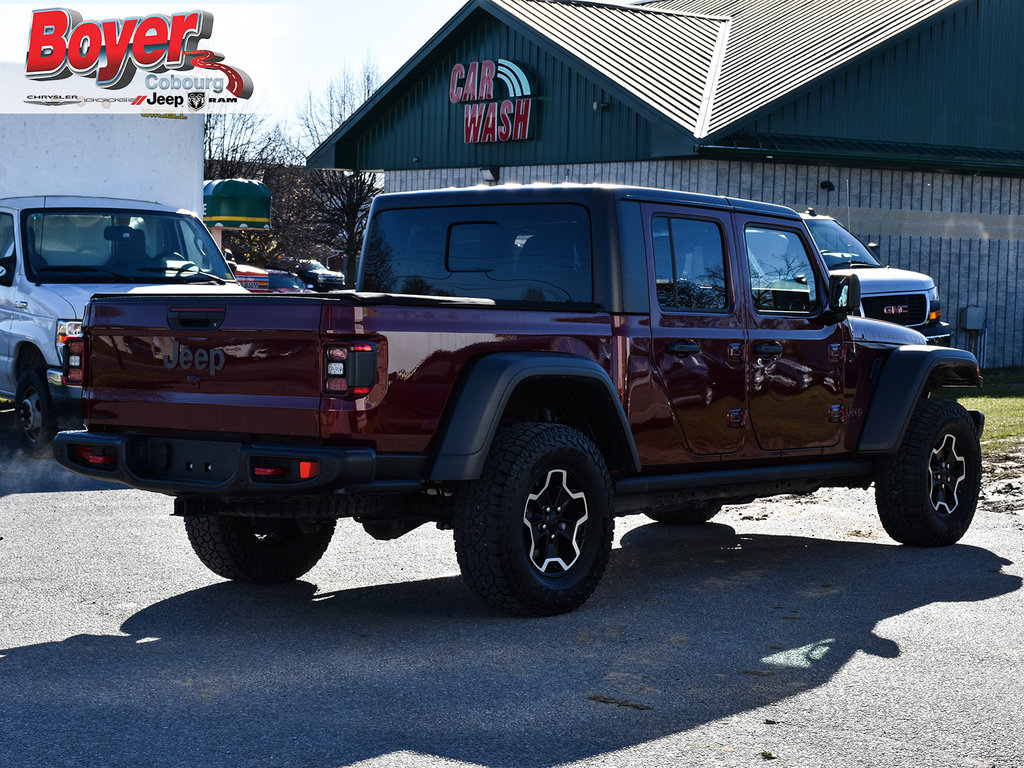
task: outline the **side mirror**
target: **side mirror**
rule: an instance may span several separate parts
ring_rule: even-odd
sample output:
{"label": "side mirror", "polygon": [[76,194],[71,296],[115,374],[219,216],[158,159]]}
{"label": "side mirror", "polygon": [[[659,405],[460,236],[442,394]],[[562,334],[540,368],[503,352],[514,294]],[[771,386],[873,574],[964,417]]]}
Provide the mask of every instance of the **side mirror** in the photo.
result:
{"label": "side mirror", "polygon": [[13,255],[4,258],[0,258],[0,285],[9,287],[13,285],[15,265],[15,259]]}
{"label": "side mirror", "polygon": [[860,312],[861,292],[859,278],[855,273],[846,275],[830,275],[829,284],[829,302],[827,322],[841,322],[846,316]]}

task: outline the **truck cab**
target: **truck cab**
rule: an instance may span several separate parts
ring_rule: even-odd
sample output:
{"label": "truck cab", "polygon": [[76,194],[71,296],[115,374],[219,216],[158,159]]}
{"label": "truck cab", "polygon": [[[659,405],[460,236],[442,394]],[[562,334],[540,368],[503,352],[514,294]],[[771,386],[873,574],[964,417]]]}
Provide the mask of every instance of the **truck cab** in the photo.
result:
{"label": "truck cab", "polygon": [[928,344],[949,346],[951,341],[950,325],[942,320],[942,308],[937,285],[931,277],[925,274],[886,266],[878,260],[877,247],[863,242],[830,216],[818,214],[814,209],[809,209],[801,215],[830,272],[834,274],[857,274],[861,288],[861,304],[860,313],[864,316],[893,323],[914,329],[924,335]]}

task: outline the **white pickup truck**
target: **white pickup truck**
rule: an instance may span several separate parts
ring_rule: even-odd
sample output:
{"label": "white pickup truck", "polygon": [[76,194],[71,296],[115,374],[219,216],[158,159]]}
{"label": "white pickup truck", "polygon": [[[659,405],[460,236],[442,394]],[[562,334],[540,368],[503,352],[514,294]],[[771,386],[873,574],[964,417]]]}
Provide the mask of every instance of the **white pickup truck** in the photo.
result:
{"label": "white pickup truck", "polygon": [[95,293],[173,292],[177,294],[219,292],[243,293],[207,229],[194,213],[163,205],[131,200],[88,197],[41,196],[0,199],[0,398],[14,401],[18,435],[22,448],[31,453],[46,450],[59,426],[81,425],[81,385],[68,377],[67,362],[73,351],[66,341],[80,334],[85,305]]}

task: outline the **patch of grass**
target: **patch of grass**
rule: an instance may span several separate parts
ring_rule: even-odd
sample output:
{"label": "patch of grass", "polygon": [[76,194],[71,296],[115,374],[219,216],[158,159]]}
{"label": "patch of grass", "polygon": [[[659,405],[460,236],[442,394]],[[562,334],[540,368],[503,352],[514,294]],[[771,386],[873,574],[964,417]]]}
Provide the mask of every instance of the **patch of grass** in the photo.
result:
{"label": "patch of grass", "polygon": [[1024,443],[1024,367],[989,369],[983,371],[983,388],[978,395],[972,389],[969,396],[959,395],[957,390],[945,390],[944,396],[954,396],[965,408],[979,410],[985,414],[986,420],[983,436],[983,451],[988,447],[1001,447],[1004,442]]}

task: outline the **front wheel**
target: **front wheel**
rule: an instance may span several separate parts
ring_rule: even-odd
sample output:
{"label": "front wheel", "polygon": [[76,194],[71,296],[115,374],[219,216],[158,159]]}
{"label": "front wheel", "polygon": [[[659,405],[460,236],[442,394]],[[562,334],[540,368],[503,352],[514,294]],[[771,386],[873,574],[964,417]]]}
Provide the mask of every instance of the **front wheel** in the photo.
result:
{"label": "front wheel", "polygon": [[185,528],[191,545],[201,561],[214,573],[228,579],[244,582],[270,584],[295,580],[313,568],[327,549],[335,529],[335,520],[317,521],[220,515],[189,515],[184,518]]}
{"label": "front wheel", "polygon": [[48,450],[57,431],[57,418],[44,371],[40,369],[28,369],[23,372],[18,380],[15,399],[15,411],[19,436],[19,443],[24,452],[35,456]]}
{"label": "front wheel", "polygon": [[466,582],[486,603],[508,613],[546,617],[571,611],[583,603],[597,586],[609,559],[614,526],[611,481],[602,455],[587,436],[564,425],[535,423],[514,425],[499,429],[480,480],[466,484],[456,496],[455,543],[459,565]]}
{"label": "front wheel", "polygon": [[921,401],[916,408],[902,444],[896,453],[880,460],[876,481],[876,504],[883,527],[892,538],[904,544],[930,547],[950,545],[962,538],[973,519],[980,491],[981,475],[981,454],[979,438],[968,412],[956,402],[930,399]]}

